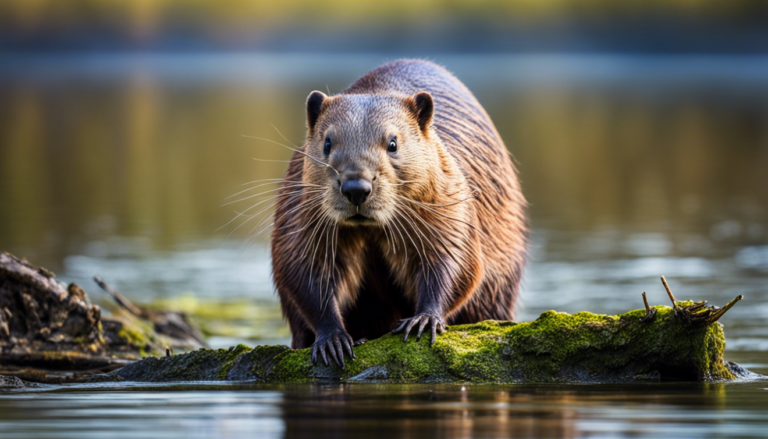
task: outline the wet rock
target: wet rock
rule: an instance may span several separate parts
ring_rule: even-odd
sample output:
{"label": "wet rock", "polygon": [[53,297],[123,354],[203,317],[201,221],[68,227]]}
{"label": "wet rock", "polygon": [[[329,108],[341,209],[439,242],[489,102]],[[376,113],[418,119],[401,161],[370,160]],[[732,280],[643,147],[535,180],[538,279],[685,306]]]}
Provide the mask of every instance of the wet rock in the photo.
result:
{"label": "wet rock", "polygon": [[382,366],[374,366],[364,370],[360,373],[348,379],[348,381],[355,382],[377,382],[386,381],[389,377],[386,367]]}
{"label": "wet rock", "polygon": [[7,389],[21,389],[31,387],[35,387],[35,384],[26,382],[14,376],[8,376],[0,375],[0,390]]}

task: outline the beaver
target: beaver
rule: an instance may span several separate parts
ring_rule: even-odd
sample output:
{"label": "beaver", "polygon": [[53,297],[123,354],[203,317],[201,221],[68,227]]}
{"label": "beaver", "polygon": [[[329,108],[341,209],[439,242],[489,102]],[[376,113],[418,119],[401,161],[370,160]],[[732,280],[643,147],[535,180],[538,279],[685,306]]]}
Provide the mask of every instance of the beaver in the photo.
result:
{"label": "beaver", "polygon": [[291,328],[293,349],[312,347],[313,364],[321,358],[327,367],[329,357],[343,369],[345,355],[354,359],[354,340],[376,338],[390,331],[404,334],[404,342],[413,330],[418,341],[427,328],[431,334],[430,346],[449,324],[472,323],[489,319],[512,320],[526,254],[527,234],[526,204],[513,161],[491,119],[467,87],[440,65],[421,60],[401,60],[387,63],[363,76],[340,94],[329,96],[314,90],[306,100],[307,143],[295,150],[283,179],[274,215],[271,248],[273,276],[284,316]]}

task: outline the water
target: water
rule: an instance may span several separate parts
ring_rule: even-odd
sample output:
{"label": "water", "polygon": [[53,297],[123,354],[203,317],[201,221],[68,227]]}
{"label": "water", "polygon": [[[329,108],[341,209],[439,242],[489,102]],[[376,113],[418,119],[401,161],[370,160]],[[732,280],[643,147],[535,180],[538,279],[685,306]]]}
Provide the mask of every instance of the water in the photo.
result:
{"label": "water", "polygon": [[420,386],[376,385],[306,385],[280,386],[203,384],[182,389],[169,385],[120,388],[80,386],[76,389],[56,390],[5,395],[0,401],[3,416],[1,436],[17,438],[40,437],[63,438],[144,438],[186,437],[193,438],[279,437],[294,438],[338,437],[440,437],[453,438],[476,437],[691,437],[764,437],[768,423],[765,415],[766,385],[765,381],[757,384],[575,385]]}
{"label": "water", "polygon": [[[235,231],[241,220],[217,230],[250,203],[218,207],[248,181],[280,176],[285,164],[251,159],[285,160],[291,152],[274,145],[241,138],[242,133],[284,141],[271,124],[295,144],[303,138],[303,101],[313,88],[335,92],[386,58],[377,56],[181,55],[0,56],[0,247],[51,268],[64,280],[79,282],[101,305],[109,305],[89,278],[97,273],[137,302],[194,300],[251,304],[253,318],[210,323],[211,345],[289,343],[272,290],[265,240],[247,240],[255,218]],[[530,320],[547,310],[617,313],[642,307],[640,292],[647,291],[651,304],[668,302],[658,277],[665,274],[678,299],[704,299],[720,306],[740,293],[746,297],[722,319],[728,339],[725,358],[768,375],[768,120],[768,57],[653,57],[528,55],[437,58],[468,84],[488,110],[517,159],[532,217],[531,262],[525,275],[518,320]],[[174,386],[57,386],[0,394],[0,437],[243,437],[396,436],[407,437],[596,436],[703,437],[768,435],[768,380],[721,384],[662,383],[635,385],[512,386],[275,386],[203,384],[183,390]]]}

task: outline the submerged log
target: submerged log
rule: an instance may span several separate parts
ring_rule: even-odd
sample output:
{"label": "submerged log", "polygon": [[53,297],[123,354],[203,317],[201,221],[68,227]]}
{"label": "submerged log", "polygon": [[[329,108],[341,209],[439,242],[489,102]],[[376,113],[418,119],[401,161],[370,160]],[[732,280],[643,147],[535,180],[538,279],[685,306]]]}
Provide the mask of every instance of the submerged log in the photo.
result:
{"label": "submerged log", "polygon": [[[729,380],[749,373],[737,365],[723,361],[725,339],[721,323],[682,316],[694,303],[677,301],[674,308],[659,306],[612,316],[582,312],[571,315],[550,310],[531,322],[485,321],[477,324],[454,326],[438,338],[431,348],[428,339],[403,343],[401,336],[387,335],[354,348],[356,359],[347,363],[345,368],[312,364],[310,349],[294,350],[284,346],[260,346],[252,349],[242,345],[228,349],[213,350],[205,349],[181,355],[147,359],[127,366],[110,374],[126,380],[151,382],[217,380],[250,380],[269,383],[313,382],[335,380],[344,382],[423,383],[449,382],[490,383],[625,382],[666,379],[692,381]],[[690,312],[702,312],[699,306]]]}

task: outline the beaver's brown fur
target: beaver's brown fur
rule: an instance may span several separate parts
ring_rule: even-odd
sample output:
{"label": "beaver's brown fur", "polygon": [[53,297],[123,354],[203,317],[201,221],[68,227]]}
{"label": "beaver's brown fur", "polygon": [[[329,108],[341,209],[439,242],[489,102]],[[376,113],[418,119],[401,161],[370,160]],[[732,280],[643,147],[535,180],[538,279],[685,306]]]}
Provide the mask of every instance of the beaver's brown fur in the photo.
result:
{"label": "beaver's brown fur", "polygon": [[[488,319],[511,320],[526,255],[526,204],[511,158],[492,121],[470,91],[443,67],[422,60],[400,60],[383,65],[362,77],[342,93],[329,97],[314,91],[307,100],[307,143],[291,158],[277,206],[271,244],[273,275],[283,310],[293,335],[292,348],[313,346],[313,362],[319,353],[327,365],[326,352],[343,368],[345,352],[352,357],[351,340],[376,338],[396,327],[406,335],[418,326],[419,337],[425,328],[441,333],[446,319],[449,324],[470,323]],[[341,194],[342,183],[362,184],[372,189],[363,203],[356,207]]]}

